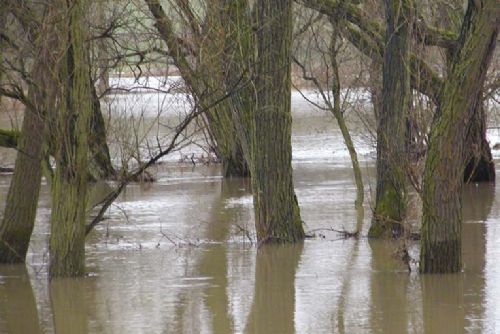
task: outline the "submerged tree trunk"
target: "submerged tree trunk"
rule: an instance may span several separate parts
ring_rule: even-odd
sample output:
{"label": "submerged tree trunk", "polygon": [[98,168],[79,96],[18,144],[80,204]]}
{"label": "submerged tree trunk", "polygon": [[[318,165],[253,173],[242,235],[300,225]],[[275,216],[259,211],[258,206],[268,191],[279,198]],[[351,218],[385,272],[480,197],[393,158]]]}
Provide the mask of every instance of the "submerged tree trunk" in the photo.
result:
{"label": "submerged tree trunk", "polygon": [[386,37],[387,45],[384,58],[383,75],[383,85],[382,108],[378,119],[377,142],[377,184],[375,209],[371,226],[369,232],[369,237],[396,237],[402,234],[402,222],[406,214],[406,180],[405,167],[406,161],[405,154],[406,120],[407,110],[411,102],[410,79],[410,46],[412,18],[412,5],[411,0],[385,0],[387,26]]}
{"label": "submerged tree trunk", "polygon": [[424,176],[423,203],[423,219],[421,237],[420,270],[423,273],[457,272],[461,270],[461,250],[462,216],[461,207],[466,136],[469,125],[474,116],[477,105],[481,100],[481,90],[496,42],[500,23],[500,10],[496,0],[486,0],[480,1],[470,0],[462,26],[460,38],[460,48],[455,55],[449,76],[443,89],[438,113],[431,130],[430,141]]}
{"label": "submerged tree trunk", "polygon": [[92,110],[92,93],[88,76],[89,70],[86,32],[84,22],[85,10],[85,0],[73,0],[68,3],[61,3],[57,17],[60,21],[62,35],[67,34],[60,40],[63,56],[61,61],[58,81],[62,87],[58,106],[55,111],[54,120],[54,138],[56,167],[52,185],[52,202],[49,274],[50,278],[64,276],[79,276],[84,274],[85,250],[84,251],[86,206],[87,196],[88,141]]}
{"label": "submerged tree trunk", "polygon": [[256,2],[258,14],[259,29],[257,33],[257,75],[255,81],[257,92],[257,98],[255,114],[255,141],[253,145],[254,159],[252,174],[252,179],[257,237],[260,242],[295,242],[304,239],[304,231],[300,215],[300,211],[294,189],[291,161],[292,157],[291,138],[291,57],[290,53],[292,33],[292,0],[278,0],[274,1],[260,0]]}

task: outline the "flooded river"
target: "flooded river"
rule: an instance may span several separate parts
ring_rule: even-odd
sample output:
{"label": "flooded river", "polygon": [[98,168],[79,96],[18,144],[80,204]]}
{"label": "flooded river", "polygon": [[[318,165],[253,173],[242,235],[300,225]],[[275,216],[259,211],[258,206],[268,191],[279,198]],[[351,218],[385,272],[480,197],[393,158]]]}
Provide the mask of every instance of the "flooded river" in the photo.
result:
{"label": "flooded river", "polygon": [[[299,95],[294,93],[293,161],[296,190],[306,231],[314,232],[317,237],[296,245],[256,247],[253,243],[253,211],[248,179],[222,179],[219,165],[193,165],[176,163],[181,153],[175,153],[152,171],[158,181],[154,183],[131,184],[107,214],[107,219],[92,232],[87,241],[87,278],[55,280],[49,284],[46,276],[48,225],[50,209],[48,186],[43,186],[35,230],[26,266],[0,266],[0,333],[347,333],[500,333],[500,195],[500,185],[483,184],[466,186],[464,197],[463,272],[455,275],[418,275],[414,263],[412,273],[395,255],[399,244],[379,241],[344,239],[331,229],[351,231],[356,227],[355,191],[350,164],[339,131],[330,115],[312,109]],[[367,195],[365,206],[364,236],[371,218],[370,205],[374,188],[373,146],[365,137],[357,136],[356,141],[361,156]],[[4,203],[10,179],[8,174],[0,177],[0,202]],[[409,243],[411,256],[418,258],[418,244]],[[97,184],[94,193],[102,193],[107,185]],[[188,145],[183,154],[196,149]],[[118,105],[131,105],[118,100]]]}

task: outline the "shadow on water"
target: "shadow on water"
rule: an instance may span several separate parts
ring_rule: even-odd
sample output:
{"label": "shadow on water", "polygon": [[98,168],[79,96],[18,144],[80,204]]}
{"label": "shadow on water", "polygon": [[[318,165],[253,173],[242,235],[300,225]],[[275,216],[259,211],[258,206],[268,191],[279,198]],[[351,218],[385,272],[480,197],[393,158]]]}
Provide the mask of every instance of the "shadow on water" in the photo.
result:
{"label": "shadow on water", "polygon": [[239,212],[233,208],[226,208],[225,203],[227,199],[240,195],[240,190],[244,184],[244,179],[235,178],[221,181],[221,199],[216,201],[210,213],[209,221],[212,224],[207,228],[206,239],[218,242],[208,247],[201,256],[197,267],[197,271],[200,276],[210,278],[209,284],[204,293],[204,302],[211,316],[212,333],[230,333],[234,332],[234,321],[230,313],[229,305],[228,286],[228,246],[227,242],[231,236],[231,230],[232,224],[238,219],[235,215]]}
{"label": "shadow on water", "polygon": [[[241,219],[241,213],[239,209],[224,206],[227,199],[241,196],[241,192],[245,191],[248,181],[244,179],[236,178],[223,180],[220,184],[220,197],[216,197],[208,211],[207,224],[204,229],[203,238],[209,241],[210,245],[203,245],[201,252],[194,266],[192,274],[207,281],[200,297],[198,296],[194,298],[201,298],[204,306],[208,312],[208,319],[205,323],[193,324],[193,315],[188,312],[190,300],[189,292],[181,294],[175,309],[175,319],[167,329],[178,333],[191,329],[201,332],[204,326],[210,326],[210,333],[234,333],[234,320],[230,312],[228,290],[228,242],[231,237],[232,225]],[[186,328],[186,323],[192,328]]]}
{"label": "shadow on water", "polygon": [[85,295],[86,290],[85,285],[85,278],[62,278],[52,280],[49,284],[50,297],[55,333],[61,333],[84,334],[89,333],[87,311],[87,305]]}
{"label": "shadow on water", "polygon": [[479,333],[484,331],[485,307],[485,294],[486,284],[485,279],[486,249],[486,235],[487,231],[485,222],[490,214],[495,194],[494,184],[485,183],[468,185],[464,188],[463,207],[462,256],[464,269],[462,273],[445,275],[423,275],[421,279],[423,314],[423,321],[425,333],[454,333],[475,332]]}
{"label": "shadow on water", "polygon": [[463,212],[462,253],[464,269],[462,273],[442,275],[420,275],[416,273],[408,273],[407,268],[396,256],[397,243],[377,240],[370,240],[372,255],[370,281],[371,297],[370,332],[377,333],[459,333],[470,332],[479,333],[484,331],[485,302],[486,226],[485,222],[490,214],[494,200],[495,188],[494,184],[477,184],[464,187]]}
{"label": "shadow on water", "polygon": [[303,248],[303,244],[299,243],[292,245],[265,245],[259,249],[256,256],[255,288],[253,304],[248,318],[245,330],[246,333],[295,333],[295,276],[302,252]]}
{"label": "shadow on water", "polygon": [[0,333],[19,334],[34,333],[32,334],[42,333],[40,326],[36,301],[33,290],[27,270],[24,264],[22,265],[0,265]]}
{"label": "shadow on water", "polygon": [[370,316],[370,327],[374,333],[408,333],[409,313],[416,313],[410,308],[414,307],[414,296],[408,296],[409,291],[408,286],[410,278],[406,265],[400,260],[395,257],[395,253],[396,243],[379,240],[370,240],[370,245],[372,252],[372,265],[370,279],[371,300],[372,306]]}

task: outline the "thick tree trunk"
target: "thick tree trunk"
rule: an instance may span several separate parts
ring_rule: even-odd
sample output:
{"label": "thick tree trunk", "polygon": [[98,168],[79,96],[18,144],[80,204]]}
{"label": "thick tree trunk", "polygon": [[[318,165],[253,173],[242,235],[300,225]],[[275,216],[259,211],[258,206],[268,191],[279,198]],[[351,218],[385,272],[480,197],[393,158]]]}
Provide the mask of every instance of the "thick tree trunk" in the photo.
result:
{"label": "thick tree trunk", "polygon": [[[18,152],[16,158],[15,167],[9,188],[4,215],[0,227],[0,263],[9,263],[24,262],[27,254],[29,244],[35,221],[42,174],[41,170],[42,147],[44,140],[45,114],[49,104],[47,100],[47,92],[45,88],[45,82],[50,64],[48,54],[50,48],[46,45],[36,45],[36,52],[38,56],[33,65],[32,76],[32,83],[28,88],[28,98],[30,102],[26,107],[24,115],[21,133],[1,131],[6,140],[5,144],[16,145]],[[42,28],[45,33],[45,24]]]}
{"label": "thick tree trunk", "polygon": [[257,75],[255,81],[257,92],[257,103],[255,113],[255,140],[253,144],[254,168],[252,172],[252,179],[257,237],[260,242],[295,242],[304,239],[304,232],[298,204],[294,189],[291,161],[292,157],[291,136],[291,62],[290,53],[292,33],[292,0],[278,0],[274,1],[260,0],[256,2],[258,14],[259,29],[257,33]]}
{"label": "thick tree trunk", "polygon": [[385,0],[387,25],[386,36],[387,46],[384,58],[383,75],[383,85],[382,108],[378,119],[377,140],[377,184],[375,209],[369,235],[371,237],[396,237],[402,234],[402,227],[401,223],[404,219],[406,214],[406,184],[405,170],[406,160],[405,155],[406,117],[411,98],[410,83],[410,70],[408,65],[410,58],[410,44],[412,20],[412,4],[410,0]]}
{"label": "thick tree trunk", "polygon": [[[19,143],[14,172],[10,183],[4,215],[0,229],[0,263],[7,263],[24,262],[28,249],[29,243],[34,226],[42,173],[41,172],[41,155],[42,151],[44,120],[37,110],[27,109],[24,116],[22,129],[22,133]],[[36,98],[31,101],[41,101]],[[32,97],[36,93],[29,93]]]}
{"label": "thick tree trunk", "polygon": [[481,99],[481,90],[495,45],[500,23],[500,10],[496,0],[488,0],[478,1],[470,0],[460,36],[460,47],[455,56],[450,74],[444,86],[437,116],[431,130],[430,141],[424,176],[423,203],[423,218],[421,238],[420,272],[427,273],[457,272],[461,270],[461,248],[462,216],[461,207],[466,136],[469,125],[474,116],[477,104]]}
{"label": "thick tree trunk", "polygon": [[85,237],[85,224],[87,193],[88,149],[88,141],[92,112],[92,95],[90,82],[88,78],[89,68],[84,22],[85,10],[85,0],[73,0],[68,3],[61,4],[60,12],[61,16],[57,15],[63,25],[60,30],[66,33],[66,39],[61,39],[64,56],[61,63],[59,82],[64,88],[58,107],[54,116],[55,124],[55,132],[54,137],[56,168],[52,185],[52,202],[49,274],[50,278],[65,276],[80,276],[84,274],[85,251],[84,247]]}

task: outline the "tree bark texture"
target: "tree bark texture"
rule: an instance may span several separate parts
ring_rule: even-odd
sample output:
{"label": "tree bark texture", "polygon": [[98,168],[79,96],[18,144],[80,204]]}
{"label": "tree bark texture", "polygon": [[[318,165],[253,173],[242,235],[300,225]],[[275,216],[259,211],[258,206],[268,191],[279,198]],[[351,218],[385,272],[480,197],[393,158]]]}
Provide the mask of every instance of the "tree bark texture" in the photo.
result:
{"label": "tree bark texture", "polygon": [[84,274],[85,258],[85,225],[88,173],[88,142],[92,113],[92,95],[90,82],[88,79],[89,63],[86,32],[84,24],[85,6],[85,0],[72,0],[67,3],[63,2],[56,10],[58,14],[61,35],[60,46],[62,53],[59,75],[59,81],[62,87],[54,117],[54,137],[56,169],[54,175],[52,186],[52,199],[51,232],[49,247],[50,255],[49,274],[50,278],[80,276]]}
{"label": "tree bark texture", "polygon": [[255,81],[257,92],[257,98],[255,114],[255,134],[253,146],[254,166],[252,172],[252,179],[257,236],[259,242],[295,242],[304,239],[304,232],[298,204],[294,189],[291,161],[292,157],[291,138],[291,57],[290,53],[292,33],[292,0],[280,0],[272,1],[260,0],[256,2],[258,14],[259,29],[257,33],[257,73]]}
{"label": "tree bark texture", "polygon": [[406,202],[407,198],[405,166],[406,162],[405,146],[406,128],[406,118],[411,99],[409,62],[410,58],[410,51],[411,25],[413,13],[411,0],[385,0],[387,26],[386,35],[386,48],[383,69],[383,77],[382,108],[378,119],[377,140],[377,184],[375,209],[369,233],[369,237],[398,237],[402,232],[402,223],[406,214]]}
{"label": "tree bark texture", "polygon": [[470,0],[463,23],[460,38],[460,47],[455,55],[450,73],[442,92],[440,109],[431,129],[430,141],[424,176],[423,203],[423,217],[421,237],[420,272],[425,273],[434,273],[457,272],[461,270],[462,194],[465,146],[468,129],[474,116],[477,104],[481,99],[481,92],[488,66],[494,50],[500,24],[500,8],[496,0],[488,0],[476,1]]}
{"label": "tree bark texture", "polygon": [[[28,251],[29,243],[34,226],[42,174],[41,159],[44,125],[43,117],[38,109],[27,108],[23,119],[22,132],[19,142],[14,171],[9,188],[3,219],[0,228],[0,263],[9,263],[24,262]],[[39,89],[32,87],[29,94],[33,102],[43,103],[39,94],[33,91]]]}
{"label": "tree bark texture", "polygon": [[28,99],[30,103],[26,105],[21,133],[13,131],[2,131],[2,135],[6,140],[5,144],[10,144],[17,148],[18,152],[16,157],[15,168],[8,191],[5,209],[0,228],[0,263],[11,263],[24,262],[26,257],[32,232],[34,227],[42,174],[41,164],[46,112],[50,104],[47,98],[48,94],[45,82],[51,67],[50,55],[50,37],[45,40],[34,38],[41,34],[53,32],[51,27],[45,21],[36,32],[29,30],[30,37],[36,41],[35,48],[37,57],[34,62],[31,75],[32,79],[28,87]]}

